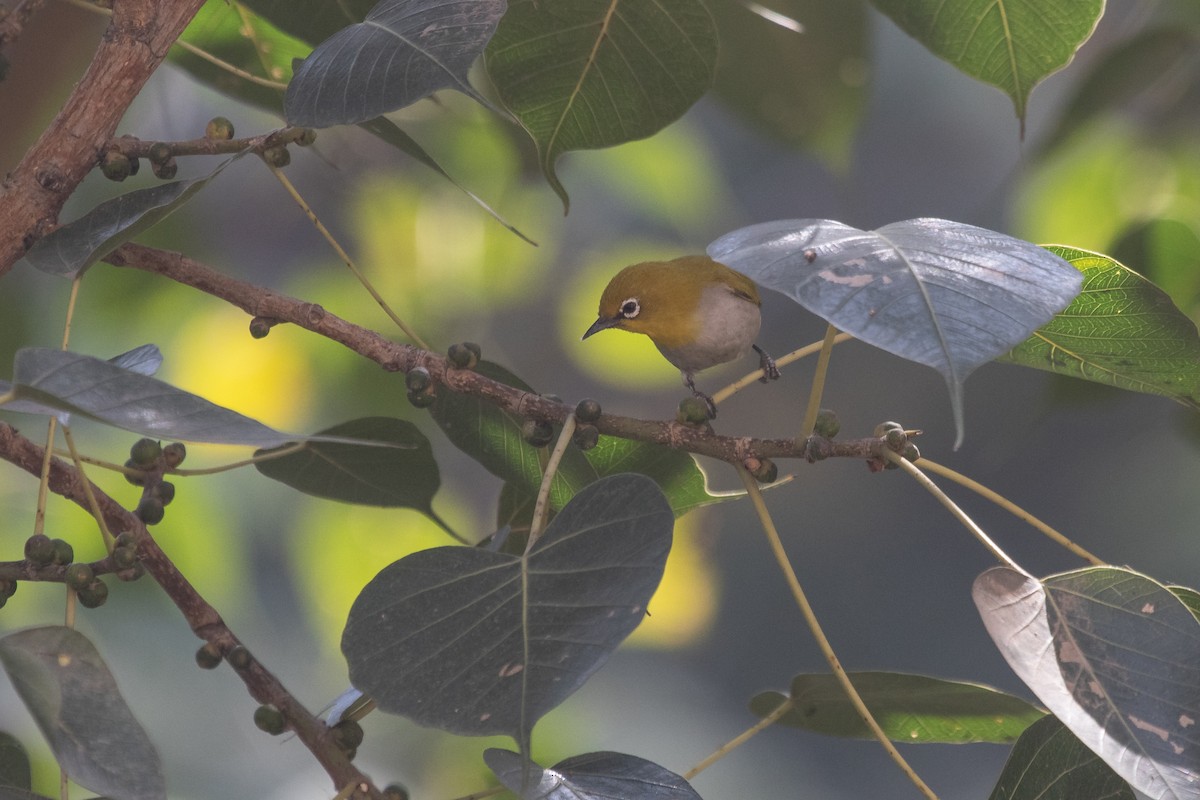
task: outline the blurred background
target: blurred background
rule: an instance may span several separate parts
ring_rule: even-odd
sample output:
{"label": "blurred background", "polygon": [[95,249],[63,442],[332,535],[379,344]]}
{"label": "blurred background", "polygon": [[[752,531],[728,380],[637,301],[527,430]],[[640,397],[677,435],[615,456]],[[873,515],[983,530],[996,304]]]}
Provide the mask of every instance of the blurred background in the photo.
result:
{"label": "blurred background", "polygon": [[[1200,52],[1194,3],[1114,1],[1074,63],[1035,89],[1023,141],[1009,99],[946,65],[864,4],[797,0],[780,6],[809,27],[803,35],[775,29],[734,3],[712,0],[726,35],[777,51],[789,66],[785,76],[723,72],[717,88],[677,123],[645,142],[564,156],[558,172],[572,199],[569,217],[542,178],[523,132],[449,91],[394,116],[453,176],[539,245],[532,247],[499,225],[456,187],[412,159],[354,128],[322,131],[314,148],[294,149],[288,175],[391,305],[437,349],[468,339],[544,393],[598,399],[609,413],[667,419],[682,396],[678,374],[642,338],[612,332],[581,342],[607,278],[626,263],[699,252],[714,238],[751,222],[817,216],[867,228],[918,216],[948,217],[1030,239],[1103,251],[1158,282],[1193,319],[1200,307]],[[824,404],[840,413],[843,436],[865,435],[886,418],[923,431],[921,451],[1008,496],[1102,557],[1172,583],[1200,585],[1198,417],[1164,398],[1126,393],[999,364],[980,369],[966,384],[966,442],[956,453],[948,395],[938,374],[853,342],[836,349]],[[755,722],[746,705],[757,691],[786,689],[794,673],[826,671],[747,504],[735,500],[681,518],[668,574],[645,623],[593,679],[535,730],[535,757],[545,765],[576,753],[610,749],[646,757],[680,773]],[[969,596],[972,581],[992,560],[925,492],[897,471],[871,475],[862,463],[780,464],[797,478],[767,495],[798,572],[846,668],[909,671],[990,684],[1029,697],[988,640]],[[338,641],[351,600],[379,569],[407,552],[451,542],[418,512],[356,508],[303,497],[248,470],[185,480],[155,537],[252,650],[309,708],[320,708],[348,685]],[[240,310],[144,274],[99,264],[83,280],[71,348],[104,358],[151,341],[166,355],[160,378],[284,430],[313,431],[363,415],[395,415],[416,421],[432,437],[443,483],[433,508],[457,530],[474,539],[493,531],[500,481],[457,452],[405,397],[402,381],[333,344],[286,325],[255,341]],[[172,798],[330,798],[329,782],[298,742],[270,738],[253,727],[254,704],[231,671],[199,672],[192,659],[199,643],[152,581],[112,585],[109,603],[78,620],[111,666],[131,706],[161,750]],[[246,159],[140,241],[184,252],[227,273],[316,303],[345,318],[402,339],[262,164]],[[877,745],[772,728],[692,781],[704,797],[852,798],[917,796]],[[47,124],[86,65],[106,21],[63,3],[46,6],[17,47],[0,91],[0,157],[8,170]],[[488,786],[483,747],[509,744],[451,737],[379,713],[368,716],[357,763],[381,784],[399,780],[418,798],[454,798]],[[231,118],[240,137],[278,127],[279,119],[213,92],[170,63],[155,75],[119,131],[147,139],[195,139],[215,114]],[[60,345],[69,284],[22,267],[0,282],[0,365],[20,347]],[[813,365],[800,362],[771,386],[756,385],[724,405],[716,428],[724,433],[787,437],[797,432]],[[903,752],[945,800],[986,797],[1007,757],[1007,747],[923,745]],[[950,492],[1025,567],[1040,576],[1081,564],[984,500]],[[782,296],[766,294],[761,345],[777,356],[822,337],[825,325]],[[27,475],[0,465],[4,558],[16,558],[32,528],[37,484]],[[32,749],[38,790],[53,794],[58,771],[10,685],[0,680],[0,725]],[[0,631],[61,622],[60,587],[25,585],[0,613]],[[71,540],[81,560],[103,552],[90,520],[74,506],[51,501],[46,533]],[[85,452],[119,463],[135,437],[81,422],[74,433]],[[119,187],[94,174],[70,202],[64,220],[154,178],[144,172]],[[188,466],[220,465],[246,456],[245,449],[192,446]],[[710,392],[754,367],[749,359],[699,381]],[[702,463],[714,488],[735,489],[736,476],[721,464]],[[94,479],[132,507],[138,490],[100,473]],[[184,159],[179,177],[205,175],[217,161]],[[0,413],[36,440],[43,421]]]}

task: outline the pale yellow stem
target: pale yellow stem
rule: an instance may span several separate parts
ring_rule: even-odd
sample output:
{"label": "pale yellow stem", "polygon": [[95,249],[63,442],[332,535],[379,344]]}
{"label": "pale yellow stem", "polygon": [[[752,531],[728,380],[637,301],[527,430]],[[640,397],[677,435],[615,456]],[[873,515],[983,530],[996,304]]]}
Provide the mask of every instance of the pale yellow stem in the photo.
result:
{"label": "pale yellow stem", "polygon": [[576,425],[575,415],[572,413],[567,416],[555,447],[546,465],[536,501],[530,530],[525,551],[526,554],[530,553],[535,543],[544,531],[549,510],[549,499],[552,482],[567,447],[570,443],[575,431]]}
{"label": "pale yellow stem", "polygon": [[836,342],[838,331],[833,325],[828,325],[825,337],[822,342],[812,383],[807,407],[798,438],[804,439],[812,434],[820,408],[830,360],[833,347]]}
{"label": "pale yellow stem", "polygon": [[[732,395],[753,384],[763,377],[763,373],[761,369],[751,372],[712,395],[713,402],[718,404]],[[777,366],[782,367],[821,351],[824,345],[824,341],[810,344],[793,351],[780,358],[776,359]],[[833,344],[839,344],[854,338],[850,333],[840,333],[834,337]]]}
{"label": "pale yellow stem", "polygon": [[794,707],[792,699],[788,698],[773,711],[757,723],[723,745],[696,765],[682,776],[685,780],[689,780],[748,741],[754,736],[772,725]]}

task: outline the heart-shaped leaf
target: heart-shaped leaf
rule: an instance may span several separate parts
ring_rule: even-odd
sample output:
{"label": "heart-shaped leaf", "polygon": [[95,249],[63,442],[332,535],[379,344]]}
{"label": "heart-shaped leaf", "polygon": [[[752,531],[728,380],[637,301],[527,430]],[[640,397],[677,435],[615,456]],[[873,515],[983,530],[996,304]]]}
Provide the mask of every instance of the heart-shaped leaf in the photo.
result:
{"label": "heart-shaped leaf", "polygon": [[594,752],[566,759],[547,770],[513,752],[495,748],[484,751],[484,761],[503,784],[524,800],[611,800],[618,797],[627,800],[701,800],[699,796],[682,777],[648,760],[616,752]]}
{"label": "heart-shaped leaf", "polygon": [[[986,686],[919,675],[882,672],[848,672],[854,686],[887,735],[896,742],[929,743],[1014,742],[1030,724],[1046,715],[1044,711],[1017,697]],[[764,717],[776,711],[782,703],[790,703],[791,709],[778,720],[778,724],[810,730],[826,735],[870,739],[873,734],[851,703],[838,681],[831,674],[800,674],[793,678],[789,697],[777,692],[765,692],[752,699],[750,707],[753,712]]]}
{"label": "heart-shaped leaf", "polygon": [[89,640],[76,630],[57,625],[16,632],[0,639],[0,659],[23,703],[30,711],[58,760],[72,780],[98,793],[129,800],[166,800],[165,783],[156,749],[127,706],[108,667]]}
{"label": "heart-shaped leaf", "polygon": [[417,552],[385,568],[364,589],[352,607],[342,641],[353,685],[374,699],[382,710],[405,715],[422,724],[465,735],[507,734],[524,744],[535,722],[579,688],[644,617],[646,606],[661,578],[672,539],[673,516],[660,490],[647,477],[624,475],[601,480],[578,494],[555,518],[531,552],[523,557],[464,547],[443,547]]}
{"label": "heart-shaped leaf", "polygon": [[480,98],[466,78],[470,66],[483,51],[505,9],[505,0],[381,0],[361,22],[344,28],[317,46],[297,69],[285,95],[285,115],[291,125],[320,128],[361,122],[407,106],[443,88],[454,88],[473,97]]}
{"label": "heart-shaped leaf", "polygon": [[1003,0],[961,0],[948,4],[940,0],[872,0],[873,4],[906,32],[934,53],[967,74],[1001,89],[1012,99],[1023,133],[1029,94],[1040,81],[1068,64],[1076,52],[1090,36],[1103,12],[1104,0]]}
{"label": "heart-shaped leaf", "polygon": [[1131,390],[1167,396],[1191,408],[1200,410],[1200,336],[1193,321],[1178,309],[1167,294],[1140,275],[1107,256],[1075,248],[1048,245],[1047,249],[1065,259],[1082,273],[1084,280],[1082,291],[1066,309],[1000,360]]}
{"label": "heart-shaped leaf", "polygon": [[1029,726],[1015,745],[989,800],[1122,800],[1136,800],[1134,792],[1107,764],[1081,742],[1055,716],[1049,715]]}
{"label": "heart-shaped leaf", "polygon": [[165,183],[127,193],[102,203],[80,218],[58,228],[36,242],[25,255],[23,260],[38,270],[72,279],[116,249],[120,245],[152,227],[180,207],[218,175],[228,164],[239,158],[241,154],[227,160],[206,176],[195,179]]}
{"label": "heart-shaped leaf", "polygon": [[1009,567],[995,567],[978,576],[972,593],[989,634],[1014,671],[1070,730],[1137,790],[1155,799],[1195,800],[1200,790],[1200,623],[1177,597],[1155,581],[1126,569],[1099,567],[1060,574],[1041,581]]}
{"label": "heart-shaped leaf", "polygon": [[695,0],[658,0],[649,3],[620,0],[513,0],[485,54],[486,69],[504,105],[517,117],[537,145],[539,163],[547,180],[568,210],[570,201],[554,169],[559,156],[571,150],[603,148],[647,137],[679,118],[713,85],[718,47],[716,26],[704,4]]}
{"label": "heart-shaped leaf", "polygon": [[962,385],[972,370],[1014,348],[1066,306],[1079,292],[1083,277],[1060,257],[1032,244],[989,230],[946,220],[925,218],[896,222],[869,233],[831,220],[787,220],[753,225],[725,235],[709,245],[708,254],[767,288],[783,293],[843,331],[890,353],[938,369],[948,383],[957,431],[956,447],[963,438]]}
{"label": "heart-shaped leaf", "polygon": [[22,348],[14,357],[14,378],[10,389],[15,406],[21,410],[45,409],[58,415],[73,414],[147,436],[199,442],[249,445],[273,447],[304,438],[280,432],[249,418],[153,378],[94,357],[48,348]]}
{"label": "heart-shaped leaf", "polygon": [[[448,531],[447,525],[432,509],[431,502],[440,485],[440,475],[429,440],[412,422],[388,417],[368,417],[340,424],[319,432],[299,449],[276,458],[256,461],[255,466],[262,474],[307,494],[349,503],[385,507],[407,507],[420,511]],[[270,454],[273,450],[258,450],[255,458]],[[355,439],[363,439],[363,444],[354,444]],[[294,443],[278,449],[289,449]]]}

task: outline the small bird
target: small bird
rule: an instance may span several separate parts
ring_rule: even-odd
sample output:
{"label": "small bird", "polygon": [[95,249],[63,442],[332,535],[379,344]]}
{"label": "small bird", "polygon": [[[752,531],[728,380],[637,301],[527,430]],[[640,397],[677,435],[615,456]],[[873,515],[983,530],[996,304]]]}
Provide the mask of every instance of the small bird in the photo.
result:
{"label": "small bird", "polygon": [[647,335],[667,360],[681,370],[684,385],[706,403],[710,419],[717,415],[711,397],[696,389],[693,373],[742,357],[751,347],[759,354],[764,382],[778,378],[780,373],[773,359],[753,342],[761,329],[760,298],[756,285],[749,278],[703,255],[691,255],[664,262],[645,262],[626,267],[611,279],[600,298],[598,318],[583,335],[584,339],[602,330],[614,328]]}

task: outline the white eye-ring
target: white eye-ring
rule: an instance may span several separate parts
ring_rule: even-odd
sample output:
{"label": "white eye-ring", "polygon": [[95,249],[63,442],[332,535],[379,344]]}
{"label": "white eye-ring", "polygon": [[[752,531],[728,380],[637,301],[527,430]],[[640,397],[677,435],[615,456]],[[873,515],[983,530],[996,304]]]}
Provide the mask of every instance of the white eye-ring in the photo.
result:
{"label": "white eye-ring", "polygon": [[631,319],[637,316],[640,312],[640,304],[636,298],[629,298],[622,303],[620,309],[621,316],[626,319]]}

